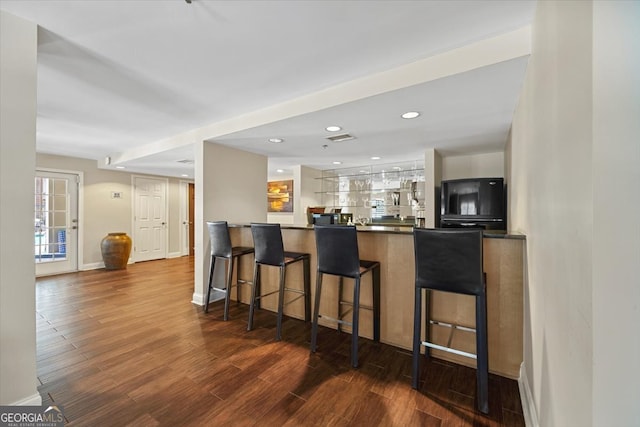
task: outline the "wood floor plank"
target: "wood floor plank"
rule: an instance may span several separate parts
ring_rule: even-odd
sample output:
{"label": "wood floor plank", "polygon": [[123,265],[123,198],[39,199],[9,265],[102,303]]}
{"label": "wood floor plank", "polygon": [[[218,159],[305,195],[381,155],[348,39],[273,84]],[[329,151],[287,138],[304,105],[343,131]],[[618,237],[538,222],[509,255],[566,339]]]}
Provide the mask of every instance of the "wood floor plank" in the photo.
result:
{"label": "wood floor plank", "polygon": [[403,350],[362,338],[359,342],[359,369],[350,367],[351,335],[320,326],[317,353],[309,352],[310,325],[300,320],[284,316],[282,341],[275,341],[276,315],[269,310],[257,310],[252,331],[247,331],[248,306],[237,302],[231,303],[229,321],[222,320],[223,301],[212,303],[207,314],[191,303],[193,292],[193,257],[130,264],[125,270],[111,271],[97,270],[36,279],[38,387],[44,402],[62,405],[70,426],[120,425],[141,426],[362,426],[524,426],[517,382],[490,375],[490,414],[485,416],[476,410],[475,370],[435,359],[421,360],[420,390],[411,389],[411,354]]}

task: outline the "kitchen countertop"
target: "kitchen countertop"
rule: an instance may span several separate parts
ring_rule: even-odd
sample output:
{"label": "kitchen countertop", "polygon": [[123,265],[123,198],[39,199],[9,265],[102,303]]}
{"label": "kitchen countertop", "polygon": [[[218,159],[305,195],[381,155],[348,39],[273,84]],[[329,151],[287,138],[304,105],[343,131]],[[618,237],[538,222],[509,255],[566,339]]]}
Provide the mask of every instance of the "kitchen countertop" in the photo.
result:
{"label": "kitchen countertop", "polygon": [[[396,234],[413,234],[413,227],[398,227],[390,226],[368,225],[363,226],[357,225],[356,228],[359,232],[370,232]],[[515,233],[510,233],[502,231],[492,230],[486,230],[483,235],[485,238],[516,239],[525,240],[526,238],[525,234]],[[300,224],[281,224],[281,228],[284,229],[313,230],[314,225]],[[244,223],[246,224],[229,224],[229,227],[250,227],[250,224]]]}

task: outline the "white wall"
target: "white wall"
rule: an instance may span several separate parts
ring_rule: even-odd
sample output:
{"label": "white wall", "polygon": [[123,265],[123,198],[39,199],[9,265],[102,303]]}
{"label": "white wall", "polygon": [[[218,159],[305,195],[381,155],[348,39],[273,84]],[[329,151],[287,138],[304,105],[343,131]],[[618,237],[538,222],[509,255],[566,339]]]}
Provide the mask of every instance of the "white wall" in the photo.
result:
{"label": "white wall", "polygon": [[33,198],[35,170],[37,29],[36,25],[0,11],[0,243],[0,405],[21,404],[40,405],[41,399],[37,390],[36,367],[35,289],[35,274],[33,244]]}
{"label": "white wall", "polygon": [[442,158],[442,179],[445,180],[471,178],[483,178],[504,177],[504,152],[496,152],[494,153],[487,153],[468,155],[451,156]]}
{"label": "white wall", "polygon": [[638,220],[640,209],[640,2],[600,2],[594,2],[593,35],[593,214],[594,222],[593,255],[593,424],[597,426],[628,426],[640,424],[640,334],[637,329],[640,323],[640,224]]}
{"label": "white wall", "polygon": [[[534,415],[542,426],[636,426],[639,418],[638,367],[638,276],[638,224],[635,217],[640,208],[638,186],[638,84],[637,3],[538,1],[532,36],[532,53],[521,97],[512,125],[511,156],[510,214],[512,229],[527,234],[527,271],[525,295],[524,374],[532,399]],[[630,222],[621,214],[618,194],[631,196],[624,203]]]}
{"label": "white wall", "polygon": [[525,291],[525,342],[524,357],[525,371],[535,404],[535,411],[541,426],[592,425],[592,278],[591,274],[593,217],[592,168],[591,7],[591,2],[539,2],[533,27],[532,52],[523,89],[512,127],[512,166],[510,200],[511,228],[527,234],[528,287]]}
{"label": "white wall", "polygon": [[[82,258],[79,269],[94,268],[102,262],[100,247],[101,239],[110,232],[121,231],[133,236],[131,228],[132,224],[132,174],[124,171],[112,171],[98,168],[95,160],[38,153],[36,159],[37,168],[45,168],[70,171],[83,172],[84,182],[81,189],[83,201],[79,215],[83,234],[82,249]],[[168,222],[169,244],[167,249],[168,255],[180,252],[179,230],[181,226],[179,212],[181,200],[180,199],[179,180],[175,178],[169,178],[168,195],[169,213]],[[122,192],[122,199],[112,199],[110,193],[114,192]]]}

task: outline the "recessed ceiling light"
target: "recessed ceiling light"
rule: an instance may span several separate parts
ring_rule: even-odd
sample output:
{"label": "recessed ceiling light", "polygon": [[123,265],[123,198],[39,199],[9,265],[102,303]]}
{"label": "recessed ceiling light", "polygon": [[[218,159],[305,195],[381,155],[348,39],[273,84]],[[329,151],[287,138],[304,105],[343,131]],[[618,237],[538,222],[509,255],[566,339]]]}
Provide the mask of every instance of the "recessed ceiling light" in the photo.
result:
{"label": "recessed ceiling light", "polygon": [[379,160],[382,158],[378,156],[374,156],[370,158],[372,159],[370,160]]}
{"label": "recessed ceiling light", "polygon": [[278,173],[282,173],[285,171],[282,169],[277,169],[276,172]]}
{"label": "recessed ceiling light", "polygon": [[339,165],[343,163],[340,161],[333,161],[332,163],[335,165]]}
{"label": "recessed ceiling light", "polygon": [[182,177],[187,177],[190,175],[186,174],[181,174]]}
{"label": "recessed ceiling light", "polygon": [[268,141],[271,143],[282,143],[284,140],[281,138],[270,138]]}
{"label": "recessed ceiling light", "polygon": [[402,118],[407,119],[412,119],[417,117],[421,115],[420,114],[419,112],[411,111],[412,112],[407,112],[401,115]]}
{"label": "recessed ceiling light", "polygon": [[332,132],[336,132],[341,130],[342,128],[339,126],[333,125],[325,128],[327,131]]}
{"label": "recessed ceiling light", "polygon": [[123,166],[117,166],[114,168],[119,169],[125,169],[125,167]]}

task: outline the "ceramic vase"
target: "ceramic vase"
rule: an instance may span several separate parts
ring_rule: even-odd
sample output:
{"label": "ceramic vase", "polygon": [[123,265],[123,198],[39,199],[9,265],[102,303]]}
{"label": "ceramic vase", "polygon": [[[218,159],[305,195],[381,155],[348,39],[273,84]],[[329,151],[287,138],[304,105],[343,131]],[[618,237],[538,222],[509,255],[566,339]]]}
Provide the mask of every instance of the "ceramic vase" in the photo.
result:
{"label": "ceramic vase", "polygon": [[131,249],[132,241],[130,237],[125,232],[113,232],[115,233],[110,233],[101,240],[101,251],[106,270],[113,270],[126,269]]}

